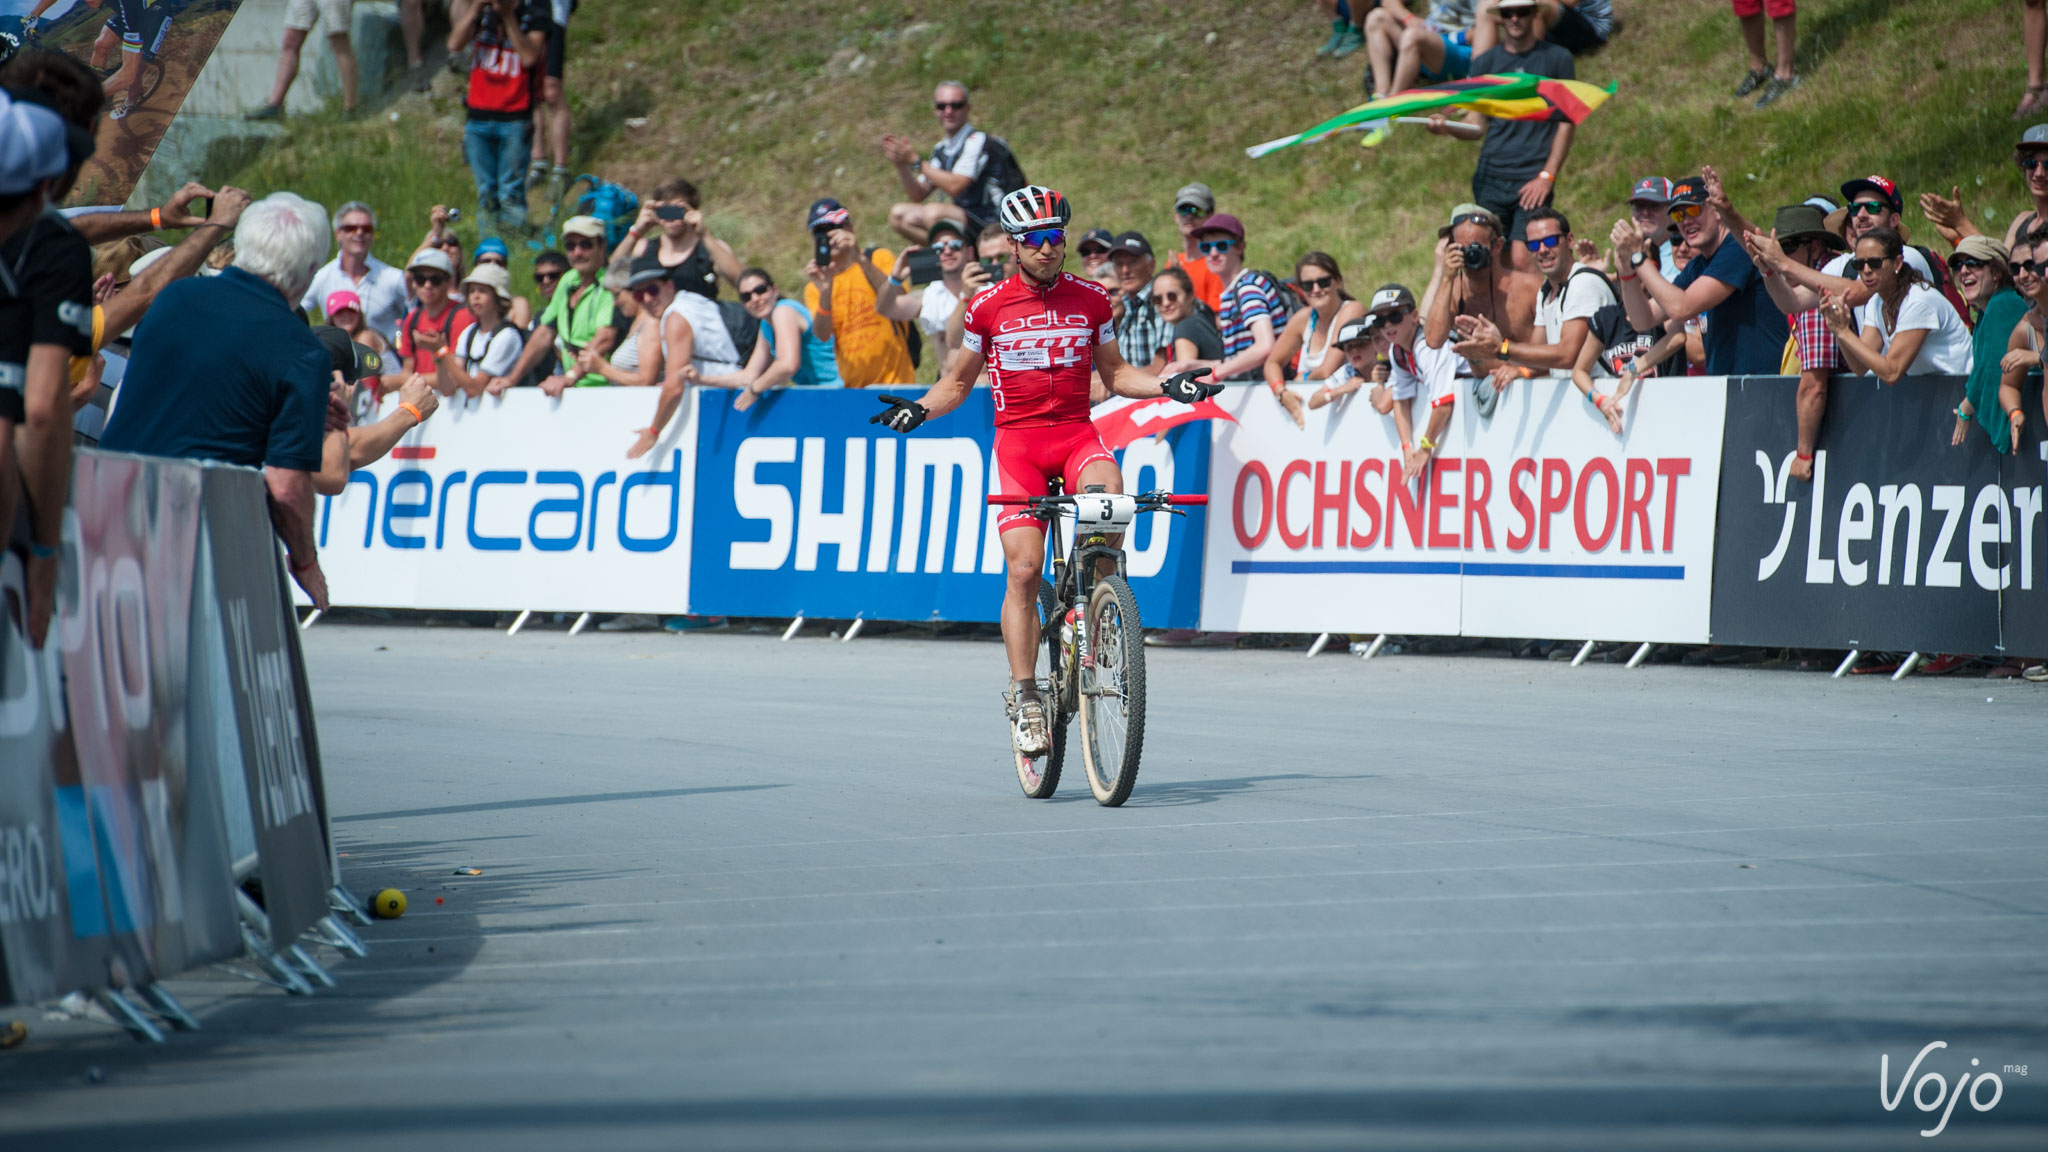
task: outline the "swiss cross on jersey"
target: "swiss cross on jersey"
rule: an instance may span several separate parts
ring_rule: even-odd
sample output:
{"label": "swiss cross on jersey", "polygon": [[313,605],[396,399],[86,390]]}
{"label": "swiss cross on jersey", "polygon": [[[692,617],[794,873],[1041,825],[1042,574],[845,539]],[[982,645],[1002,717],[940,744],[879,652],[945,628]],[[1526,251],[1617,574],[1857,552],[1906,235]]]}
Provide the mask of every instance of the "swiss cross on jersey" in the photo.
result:
{"label": "swiss cross on jersey", "polygon": [[1089,421],[1090,376],[1096,347],[1116,342],[1110,296],[1097,284],[1063,273],[1049,286],[1041,287],[1021,273],[980,291],[969,303],[964,321],[965,348],[984,355],[994,393],[997,426],[1040,426]]}

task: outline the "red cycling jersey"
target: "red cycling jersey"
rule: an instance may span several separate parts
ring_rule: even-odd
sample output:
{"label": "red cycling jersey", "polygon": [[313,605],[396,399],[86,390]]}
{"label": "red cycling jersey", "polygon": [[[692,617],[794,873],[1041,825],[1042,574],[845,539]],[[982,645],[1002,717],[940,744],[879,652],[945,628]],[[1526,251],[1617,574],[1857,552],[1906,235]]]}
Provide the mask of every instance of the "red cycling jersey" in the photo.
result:
{"label": "red cycling jersey", "polygon": [[1041,427],[1090,422],[1090,379],[1096,346],[1115,343],[1111,299],[1105,290],[1094,283],[1063,272],[1051,285],[1042,287],[1020,271],[976,294],[966,306],[964,347],[984,356],[993,388],[997,427]]}

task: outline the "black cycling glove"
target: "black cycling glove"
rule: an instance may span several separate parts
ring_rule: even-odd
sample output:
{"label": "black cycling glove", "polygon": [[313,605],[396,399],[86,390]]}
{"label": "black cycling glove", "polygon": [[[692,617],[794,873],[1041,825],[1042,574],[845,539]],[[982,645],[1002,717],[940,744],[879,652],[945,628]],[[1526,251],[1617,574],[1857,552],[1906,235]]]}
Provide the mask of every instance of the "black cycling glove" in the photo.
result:
{"label": "black cycling glove", "polygon": [[915,429],[923,423],[927,416],[927,410],[919,403],[889,394],[879,394],[879,399],[889,406],[886,410],[871,417],[870,424],[880,423],[897,432],[906,433]]}
{"label": "black cycling glove", "polygon": [[1199,384],[1198,379],[1211,375],[1207,368],[1173,374],[1161,382],[1162,394],[1181,403],[1191,405],[1220,392],[1224,386],[1219,383]]}

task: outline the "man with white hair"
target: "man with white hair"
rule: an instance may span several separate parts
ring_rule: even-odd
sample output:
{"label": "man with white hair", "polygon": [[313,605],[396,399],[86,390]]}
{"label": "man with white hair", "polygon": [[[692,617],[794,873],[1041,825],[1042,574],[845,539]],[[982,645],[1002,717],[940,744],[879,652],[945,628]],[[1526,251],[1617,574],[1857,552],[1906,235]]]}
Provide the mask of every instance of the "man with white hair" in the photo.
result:
{"label": "man with white hair", "polygon": [[131,359],[101,441],[102,448],[153,455],[214,460],[264,469],[271,499],[273,521],[288,551],[291,574],[318,608],[327,606],[327,591],[315,550],[313,476],[320,468],[330,381],[330,355],[293,309],[328,253],[328,217],[322,206],[280,191],[244,209],[235,231],[235,263],[218,277],[180,280],[165,288],[136,331]]}

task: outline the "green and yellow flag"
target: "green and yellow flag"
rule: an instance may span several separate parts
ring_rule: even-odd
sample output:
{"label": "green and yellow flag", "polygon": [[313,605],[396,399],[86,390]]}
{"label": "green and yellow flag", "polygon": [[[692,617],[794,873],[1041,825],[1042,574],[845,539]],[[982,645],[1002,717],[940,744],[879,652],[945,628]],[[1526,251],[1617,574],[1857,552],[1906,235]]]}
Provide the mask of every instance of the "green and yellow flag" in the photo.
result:
{"label": "green and yellow flag", "polygon": [[1313,142],[1336,132],[1367,127],[1394,117],[1453,107],[1470,108],[1492,118],[1579,123],[1617,90],[1614,83],[1603,89],[1587,82],[1554,79],[1523,73],[1507,73],[1480,76],[1410,89],[1368,102],[1305,131],[1248,148],[1247,156],[1254,159],[1299,143]]}

